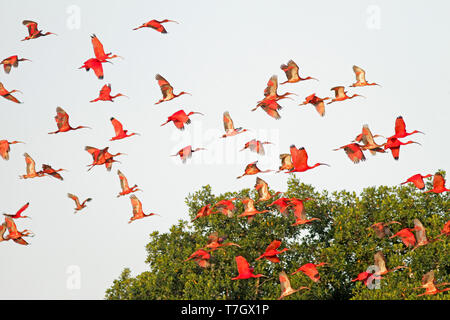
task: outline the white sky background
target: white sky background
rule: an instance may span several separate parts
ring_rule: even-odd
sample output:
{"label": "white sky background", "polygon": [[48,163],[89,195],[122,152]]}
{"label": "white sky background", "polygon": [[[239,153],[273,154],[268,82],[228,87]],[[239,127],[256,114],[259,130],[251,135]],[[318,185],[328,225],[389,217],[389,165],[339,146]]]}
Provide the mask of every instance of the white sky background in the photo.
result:
{"label": "white sky background", "polygon": [[[26,247],[11,242],[1,242],[0,299],[102,299],[106,290],[125,267],[130,267],[134,275],[147,270],[145,247],[153,230],[165,231],[180,218],[188,219],[185,197],[205,184],[211,184],[214,194],[254,187],[255,175],[236,180],[247,164],[258,159],[260,169],[279,169],[278,153],[288,153],[290,144],[307,148],[310,164],[325,162],[332,167],[321,167],[295,175],[319,189],[360,191],[366,186],[397,185],[416,173],[433,173],[439,169],[448,170],[449,150],[445,144],[448,138],[450,45],[445,34],[450,28],[448,17],[450,6],[448,2],[396,1],[129,1],[13,1],[0,14],[2,34],[1,59],[16,54],[33,62],[23,62],[8,75],[0,69],[0,80],[8,90],[17,89],[24,93],[15,95],[25,104],[18,105],[1,98],[0,139],[21,140],[27,144],[11,145],[10,161],[0,160],[0,212],[13,213],[29,200],[30,206],[25,213],[33,218],[17,220],[18,230],[31,229],[36,235]],[[426,132],[405,138],[422,143],[401,147],[400,161],[394,161],[391,154],[371,156],[368,152],[366,162],[354,165],[342,151],[331,151],[352,141],[366,122],[374,134],[393,135],[395,117],[404,116],[408,132],[415,129]],[[279,93],[290,91],[300,95],[294,100],[281,100],[281,119],[276,121],[260,110],[250,112],[262,95],[270,75],[277,74],[281,83],[286,78],[279,66],[290,59],[296,61],[302,75],[320,79],[279,86]],[[350,86],[354,81],[353,64],[366,70],[367,81],[380,83],[383,87],[348,88],[349,94],[358,93],[368,97],[330,104],[323,119],[311,105],[297,107],[313,91],[320,97],[331,96],[330,88],[339,85]],[[90,38],[95,32],[107,51],[123,56],[125,60],[113,59],[113,64],[104,64],[105,80],[98,80],[91,71],[78,70],[85,60],[94,56]],[[145,191],[136,194],[143,203],[144,212],[158,212],[162,217],[151,217],[128,224],[132,209],[128,196],[116,198],[120,190],[117,168],[126,175],[131,185],[136,184]],[[34,158],[38,170],[43,163],[68,170],[62,182],[50,177],[22,180],[17,177],[25,173],[24,151]],[[123,152],[129,155],[120,157],[110,173],[103,166],[86,171],[93,158],[83,149],[87,145],[101,148],[109,146],[112,153]],[[166,117],[180,109],[203,112],[206,116],[194,115],[185,132],[180,132],[170,123],[160,128]],[[57,130],[54,118],[57,105],[69,112],[71,126],[85,125],[93,128],[52,135],[46,133]],[[154,77],[158,72],[173,85],[176,93],[183,90],[193,93],[155,106],[162,95]],[[222,114],[227,109],[236,125],[253,130],[222,141],[218,137],[223,134]],[[21,42],[28,32],[21,23],[25,18],[39,22],[39,29],[59,34]],[[265,146],[267,155],[263,158],[249,151],[237,152],[253,137],[274,142],[274,146]],[[124,140],[109,142],[114,133],[110,120],[111,115],[122,122],[125,128],[142,134]],[[195,154],[186,166],[169,156],[188,144],[209,149]],[[118,97],[115,102],[89,103],[105,83],[112,83],[112,95],[121,92],[131,98]],[[165,24],[168,34],[161,34],[151,29],[131,30],[146,21],[166,18],[179,21]],[[285,191],[288,174],[260,174],[274,190]],[[66,197],[67,191],[92,200],[80,214],[73,215],[74,202]],[[72,291],[67,285],[69,266],[79,266],[82,287]],[[68,29],[68,9],[73,4],[80,9],[80,28]]]}

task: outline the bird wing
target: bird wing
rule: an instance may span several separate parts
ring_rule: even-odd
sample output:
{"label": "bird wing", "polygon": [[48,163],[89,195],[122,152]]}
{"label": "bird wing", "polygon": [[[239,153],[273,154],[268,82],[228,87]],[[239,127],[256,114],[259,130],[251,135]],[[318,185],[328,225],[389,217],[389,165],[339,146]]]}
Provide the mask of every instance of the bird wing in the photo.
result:
{"label": "bird wing", "polygon": [[290,152],[292,160],[292,162],[295,168],[300,168],[305,167],[307,163],[308,157],[306,150],[302,147],[299,149],[296,148],[295,145],[291,145],[290,148]]}
{"label": "bird wing", "polygon": [[418,243],[422,243],[427,240],[426,234],[426,230],[425,228],[419,219],[416,218],[412,221],[414,221],[415,231],[416,238]]}
{"label": "bird wing", "polygon": [[372,134],[367,124],[365,124],[364,126],[363,124],[362,135],[362,142],[366,145],[368,144],[373,145],[374,143],[374,139]]}
{"label": "bird wing", "polygon": [[235,130],[233,122],[230,115],[228,111],[225,111],[223,114],[223,119],[224,127],[226,132],[231,131]]}
{"label": "bird wing", "polygon": [[49,165],[45,164],[43,164],[42,167],[43,172],[54,177],[55,178],[62,180],[63,180],[63,177],[57,172]]}
{"label": "bird wing", "polygon": [[26,164],[26,171],[28,175],[34,174],[36,173],[35,168],[35,163],[33,159],[26,153],[24,153]]}
{"label": "bird wing", "polygon": [[424,275],[422,278],[422,283],[423,285],[427,285],[434,284],[435,278],[434,271],[432,270],[425,274]]}
{"label": "bird wing", "polygon": [[11,64],[7,63],[3,63],[4,70],[8,75],[10,72],[11,68]]}
{"label": "bird wing", "polygon": [[292,159],[291,154],[280,154],[280,156],[279,156],[281,160],[282,165],[284,164],[292,166],[293,165],[292,163]]}
{"label": "bird wing", "polygon": [[406,126],[404,121],[402,117],[403,116],[400,116],[396,118],[395,125],[395,133],[396,135],[401,134],[406,132]]}
{"label": "bird wing", "polygon": [[239,275],[240,274],[247,273],[249,270],[250,269],[249,264],[245,258],[241,256],[236,256],[235,258],[237,265]]}
{"label": "bird wing", "polygon": [[294,210],[294,215],[296,218],[296,220],[300,219],[301,220],[306,220],[306,216],[305,209],[303,202],[304,201],[298,201],[295,203]]}
{"label": "bird wing", "polygon": [[102,64],[98,59],[94,59],[92,62],[91,68],[93,69],[95,74],[99,79],[103,79],[104,76]]}
{"label": "bird wing", "polygon": [[282,65],[281,68],[285,73],[288,80],[290,80],[294,78],[298,78],[298,74],[299,68],[297,64],[292,60],[289,60],[289,61],[286,67],[286,65]]}
{"label": "bird wing", "polygon": [[120,183],[122,191],[128,190],[129,189],[129,185],[128,184],[127,179],[119,169],[117,172],[119,176],[120,180]]}
{"label": "bird wing", "polygon": [[267,97],[268,96],[272,97],[276,97],[277,95],[278,80],[276,75],[273,75],[269,80],[267,84],[267,86],[264,91],[264,95]]}
{"label": "bird wing", "polygon": [[69,193],[66,195],[73,200],[75,201],[77,207],[81,206],[80,205],[80,203],[78,197],[76,195]]}
{"label": "bird wing", "polygon": [[386,266],[386,260],[382,252],[380,251],[378,251],[374,256],[375,265],[379,268],[379,271],[377,272],[383,273],[387,271]]}
{"label": "bird wing", "polygon": [[355,65],[353,66],[353,70],[356,76],[356,81],[359,83],[364,83],[366,82],[365,77],[365,71],[361,68]]}
{"label": "bird wing", "polygon": [[213,243],[218,242],[218,233],[216,232],[214,232],[210,234],[208,238],[208,242],[206,243],[210,244]]}
{"label": "bird wing", "polygon": [[28,245],[28,242],[26,241],[21,237],[20,238],[14,239],[12,240],[15,242],[22,245]]}
{"label": "bird wing", "polygon": [[266,198],[266,197],[270,196],[270,194],[268,188],[268,184],[262,179],[258,177],[257,176],[256,181],[255,188],[257,188],[258,194],[260,198]]}
{"label": "bird wing", "polygon": [[3,97],[7,99],[16,103],[20,103],[20,102],[17,98],[12,95],[8,93],[8,94],[3,95]]}
{"label": "bird wing", "polygon": [[109,84],[105,84],[100,91],[100,96],[109,96],[111,92],[111,85]]}
{"label": "bird wing", "polygon": [[279,240],[273,240],[266,249],[266,252],[273,250],[275,250],[280,247],[281,243],[281,241]]}
{"label": "bird wing", "polygon": [[27,203],[24,205],[16,212],[15,216],[20,216],[20,214],[26,210],[29,206],[29,203]]}
{"label": "bird wing", "polygon": [[56,111],[57,113],[56,117],[55,115],[55,120],[59,129],[61,130],[63,127],[63,129],[69,127],[69,122],[68,124],[69,119],[69,115],[60,107],[57,107]]}
{"label": "bird wing", "polygon": [[1,140],[0,143],[0,153],[1,157],[5,160],[9,160],[9,154],[10,148],[9,144],[7,140]]}
{"label": "bird wing", "polygon": [[314,104],[316,111],[321,115],[319,116],[324,116],[325,112],[325,105],[323,101],[323,100],[320,101]]}
{"label": "bird wing", "polygon": [[116,119],[112,117],[110,120],[111,120],[112,125],[113,125],[116,136],[117,136],[123,132],[123,125]]}
{"label": "bird wing", "polygon": [[5,217],[6,228],[8,229],[9,234],[16,234],[18,233],[16,225],[11,217]]}
{"label": "bird wing", "polygon": [[94,33],[91,37],[91,41],[93,46],[94,53],[97,59],[101,60],[105,58],[105,52],[102,44],[99,40],[95,34]]}
{"label": "bird wing", "polygon": [[160,87],[163,97],[165,98],[170,95],[173,95],[173,88],[168,81],[159,74],[158,73],[155,77],[155,78],[158,82],[158,84]]}
{"label": "bird wing", "polygon": [[284,270],[283,271],[279,273],[279,277],[281,288],[282,293],[286,292],[287,290],[291,289],[291,285],[288,277]]}
{"label": "bird wing", "polygon": [[344,97],[345,95],[344,91],[344,87],[342,86],[339,86],[331,88],[335,93],[335,97],[338,98]]}
{"label": "bird wing", "polygon": [[140,201],[135,195],[131,195],[130,197],[132,206],[133,208],[133,215],[135,216],[141,213],[142,213],[142,205]]}
{"label": "bird wing", "polygon": [[33,35],[34,34],[38,31],[37,27],[37,23],[33,21],[29,20],[24,20],[22,23],[28,28],[29,36]]}
{"label": "bird wing", "polygon": [[439,189],[444,187],[445,185],[445,180],[441,174],[440,173],[436,173],[434,176],[433,181],[433,186],[435,189]]}
{"label": "bird wing", "polygon": [[364,154],[362,151],[360,146],[356,143],[352,143],[344,147],[344,150],[349,158],[355,163],[358,163],[360,160],[365,161],[366,159]]}

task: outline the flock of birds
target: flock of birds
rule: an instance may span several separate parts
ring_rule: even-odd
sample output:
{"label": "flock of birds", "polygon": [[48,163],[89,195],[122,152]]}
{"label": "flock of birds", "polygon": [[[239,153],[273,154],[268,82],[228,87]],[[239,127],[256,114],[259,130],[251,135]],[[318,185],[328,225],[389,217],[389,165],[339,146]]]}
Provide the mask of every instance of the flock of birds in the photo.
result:
{"label": "flock of birds", "polygon": [[[214,204],[208,204],[201,208],[193,220],[219,213],[232,218],[236,210],[235,201],[241,201],[245,209],[237,217],[247,217],[249,224],[256,215],[266,213],[269,209],[258,211],[255,207],[255,202],[273,200],[267,207],[275,207],[286,219],[292,211],[296,219],[292,226],[299,226],[311,223],[319,218],[307,218],[304,203],[312,198],[303,199],[280,197],[275,199],[281,192],[271,194],[267,183],[257,176],[255,187],[259,196],[258,200],[249,198],[235,198],[222,200]],[[400,115],[395,121],[394,135],[387,137],[372,134],[368,125],[364,125],[360,134],[352,142],[333,150],[344,150],[349,159],[355,163],[367,160],[363,151],[368,151],[373,155],[391,150],[394,159],[398,160],[401,146],[419,142],[411,141],[403,142],[399,140],[415,133],[423,133],[417,130],[407,132],[404,120]],[[404,228],[393,234],[388,226],[399,222],[379,222],[369,227],[379,239],[390,235],[390,238],[399,237],[406,246],[415,249],[450,235],[450,220],[445,224],[440,235],[434,239],[427,239],[426,230],[419,219],[414,219],[414,228]],[[289,153],[280,154],[281,165],[277,171],[287,173],[304,172],[322,165],[329,165],[324,163],[308,164],[308,155],[306,149],[291,145]],[[280,100],[296,94],[289,92],[278,95],[278,77],[274,74],[269,80],[264,91],[264,98],[250,111],[254,111],[261,107],[271,118],[280,119]],[[29,206],[28,202],[14,214],[5,214],[5,221],[0,227],[0,242],[12,240],[20,245],[29,245],[24,237],[35,236],[30,230],[18,231],[15,221],[21,218],[31,218],[22,214]],[[192,254],[186,260],[193,260],[202,268],[208,268],[212,252],[227,246],[241,247],[237,243],[225,242],[226,237],[214,232],[208,238],[206,245]],[[91,40],[95,56],[84,62],[80,69],[92,70],[97,78],[102,80],[104,76],[102,64],[120,56],[110,53],[105,53],[103,46],[97,36],[92,35]],[[344,86],[337,86],[330,89],[334,92],[334,98],[328,97],[321,98],[312,93],[299,106],[310,104],[315,107],[320,116],[325,116],[325,101],[330,100],[326,105],[362,96],[358,94],[348,95]],[[136,184],[131,188],[124,174],[117,170],[122,191],[116,197],[128,195],[134,212],[128,223],[157,214],[154,213],[145,214],[140,201],[134,193],[140,190]],[[42,170],[36,171],[36,165],[30,154],[24,153],[27,173],[19,177],[25,179],[49,176],[62,180],[61,172],[65,169],[55,169],[47,164],[42,164]],[[86,145],[85,149],[92,157],[92,163],[88,165],[88,172],[95,166],[105,165],[107,171],[111,170],[116,157],[124,153],[111,154],[108,147],[101,149]],[[412,183],[421,190],[425,189],[424,179],[433,177],[433,188],[425,192],[441,193],[450,191],[445,186],[445,180],[440,173],[426,175],[416,174],[401,184]],[[385,255],[380,251],[374,255],[375,265],[379,268],[375,273],[361,272],[353,281],[362,281],[367,285],[368,279],[379,279],[389,272],[406,267],[402,266],[387,270]],[[172,85],[159,73],[155,77],[163,95],[155,104],[166,102],[189,93],[184,91],[175,94]],[[287,64],[282,64],[280,68],[286,74],[286,80],[281,85],[316,79],[308,76],[303,78],[299,75],[299,66],[291,59]],[[58,130],[48,134],[56,134],[90,127],[84,126],[72,127],[69,123],[69,114],[62,108],[57,106],[55,119]],[[195,114],[204,115],[199,112],[179,110],[168,117],[161,127],[172,121],[176,128],[183,130],[191,122],[190,117]],[[253,269],[243,256],[235,256],[238,274],[233,280],[266,277],[261,274],[254,274]],[[279,255],[289,249],[278,250],[282,242],[274,239],[256,260],[265,259],[273,263],[280,263]],[[435,284],[434,272],[430,271],[423,276],[422,287],[428,295],[450,290],[437,288],[450,283]],[[315,283],[321,279],[317,268],[328,264],[324,262],[304,264],[290,275],[302,272]],[[249,131],[241,127],[235,127],[229,112],[224,111],[223,120],[225,132],[220,138],[227,138]],[[28,28],[28,35],[22,41],[56,34],[49,32],[43,33],[36,22],[24,19],[23,24]],[[309,287],[293,289],[285,271],[278,274],[282,292],[280,299]],[[110,141],[128,138],[139,133],[129,133],[118,120],[112,117],[111,121],[116,135]],[[98,97],[89,102],[112,101],[116,98],[125,95],[120,93],[111,96],[111,84],[105,84],[101,89]],[[265,155],[264,145],[273,143],[252,139],[246,143],[240,151],[248,149],[260,155]],[[169,22],[179,23],[166,19],[161,21],[152,20],[132,29],[151,28],[163,34],[167,32],[163,24]],[[379,84],[367,82],[363,68],[352,66],[357,80],[350,87],[374,86]],[[193,148],[190,144],[171,156],[179,156],[184,164],[196,152],[206,148]],[[7,74],[22,61],[32,61],[15,55],[1,61]],[[10,145],[24,142],[18,141],[0,140],[0,154],[5,161],[9,159]],[[247,165],[242,175],[237,178],[276,170],[259,170],[256,161]],[[75,202],[75,213],[83,210],[91,198],[82,201],[75,195],[68,192],[68,197]],[[19,90],[8,91],[0,82],[0,96],[16,103],[21,103],[13,94]],[[384,138],[385,142],[377,143],[374,138]]]}

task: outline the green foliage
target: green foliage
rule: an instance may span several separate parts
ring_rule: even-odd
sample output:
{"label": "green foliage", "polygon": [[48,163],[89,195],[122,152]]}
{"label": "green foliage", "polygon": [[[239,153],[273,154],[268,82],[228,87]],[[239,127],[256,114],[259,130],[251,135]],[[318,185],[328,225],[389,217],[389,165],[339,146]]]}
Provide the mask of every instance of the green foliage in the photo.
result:
{"label": "green foliage", "polygon": [[[245,209],[240,201],[235,201],[237,208],[235,216],[231,219],[221,214],[215,214],[189,222],[181,220],[166,233],[152,232],[147,246],[149,270],[132,279],[129,269],[125,269],[120,276],[106,292],[106,299],[277,299],[281,293],[278,278],[279,271],[285,270],[288,274],[293,288],[308,286],[312,290],[303,290],[284,299],[450,299],[449,293],[418,297],[423,290],[412,289],[420,286],[422,277],[428,271],[435,270],[436,283],[450,282],[449,242],[448,237],[411,251],[397,238],[377,238],[369,227],[376,222],[398,221],[402,225],[394,224],[389,226],[394,234],[401,229],[414,227],[413,219],[418,217],[424,225],[429,239],[434,239],[439,235],[445,222],[449,219],[449,193],[426,194],[411,185],[389,187],[385,186],[367,188],[359,195],[345,191],[334,192],[330,195],[327,191],[318,192],[311,186],[302,183],[292,176],[288,182],[288,191],[282,196],[301,198],[310,197],[315,199],[304,203],[308,218],[315,217],[321,220],[300,226],[290,226],[295,221],[292,211],[287,219],[273,207],[267,207],[274,199],[263,202],[255,202],[255,207],[259,210],[269,209],[269,213],[257,214],[252,222],[236,216]],[[245,189],[238,192],[230,192],[216,196],[208,185],[186,198],[190,220],[194,218],[200,208],[208,204],[212,205],[223,199],[250,197],[254,200],[258,198],[255,190]],[[381,249],[387,261],[388,270],[404,264],[407,268],[385,274],[378,289],[370,289],[360,282],[350,282],[374,263],[374,254]],[[211,267],[202,269],[193,260],[185,261],[194,251],[206,245],[209,234],[215,231],[227,236],[229,241],[240,244],[241,248],[232,246],[211,253]],[[235,259],[236,255],[242,255],[255,269],[255,273],[262,273],[270,278],[230,280],[238,274]],[[264,259],[254,261],[275,238],[282,241],[281,248],[290,248],[280,255],[281,263],[273,263]],[[315,283],[301,272],[291,276],[302,264],[324,262],[330,263],[319,268],[320,282]],[[432,188],[429,181],[426,188]]]}

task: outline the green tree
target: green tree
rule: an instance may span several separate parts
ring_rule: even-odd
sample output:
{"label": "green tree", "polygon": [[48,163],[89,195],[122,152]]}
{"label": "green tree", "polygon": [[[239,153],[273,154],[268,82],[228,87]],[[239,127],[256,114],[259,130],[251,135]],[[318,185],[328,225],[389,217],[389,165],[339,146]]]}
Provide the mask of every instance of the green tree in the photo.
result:
{"label": "green tree", "polygon": [[[398,221],[402,224],[389,226],[394,233],[403,228],[414,226],[413,219],[418,217],[424,225],[429,238],[433,239],[438,236],[444,224],[449,218],[449,193],[438,194],[424,193],[411,185],[389,187],[385,186],[365,188],[359,196],[354,192],[318,192],[310,185],[305,184],[295,177],[288,179],[287,192],[282,196],[301,198],[311,197],[315,200],[304,202],[307,216],[321,219],[310,224],[292,227],[294,220],[292,212],[287,219],[273,207],[266,207],[275,199],[254,203],[258,210],[269,209],[269,213],[259,214],[249,223],[245,217],[237,217],[244,209],[240,201],[236,201],[237,213],[232,219],[220,214],[215,214],[190,222],[201,207],[234,197],[258,199],[257,192],[249,189],[217,195],[213,194],[209,185],[185,198],[190,217],[189,221],[181,220],[166,233],[153,232],[147,245],[149,271],[132,278],[129,269],[125,269],[120,276],[106,292],[106,299],[277,299],[281,293],[278,278],[279,271],[285,270],[289,276],[293,288],[308,286],[312,290],[303,290],[284,299],[449,299],[449,293],[418,297],[422,291],[412,289],[420,286],[422,277],[428,271],[435,270],[436,282],[450,282],[449,242],[447,237],[412,251],[397,238],[377,238],[369,227],[376,222]],[[408,267],[385,275],[380,281],[380,289],[370,289],[360,282],[350,282],[374,263],[374,254],[380,250],[384,253],[389,269],[403,264]],[[238,243],[241,248],[232,246],[211,253],[211,267],[201,268],[193,261],[183,261],[196,250],[206,245],[209,234],[215,231],[228,237],[227,241]],[[255,273],[263,273],[267,278],[240,280],[231,280],[237,273],[235,258],[241,254],[255,269]],[[281,263],[273,263],[264,259],[254,261],[275,238],[282,241],[281,248],[290,248],[280,256]],[[294,275],[289,275],[302,265],[311,262],[328,262],[318,270],[322,279],[316,283],[300,272]],[[426,186],[431,189],[431,182]]]}

